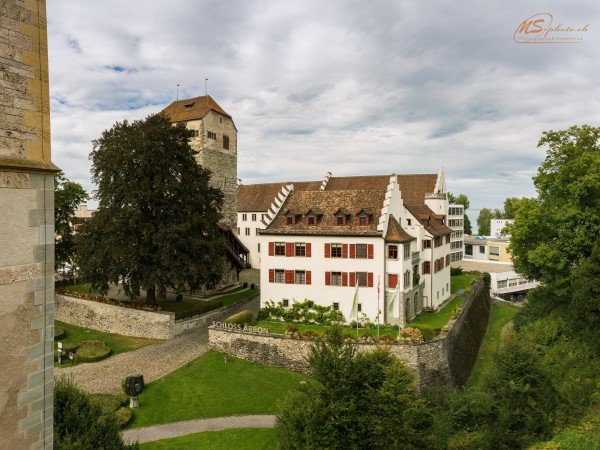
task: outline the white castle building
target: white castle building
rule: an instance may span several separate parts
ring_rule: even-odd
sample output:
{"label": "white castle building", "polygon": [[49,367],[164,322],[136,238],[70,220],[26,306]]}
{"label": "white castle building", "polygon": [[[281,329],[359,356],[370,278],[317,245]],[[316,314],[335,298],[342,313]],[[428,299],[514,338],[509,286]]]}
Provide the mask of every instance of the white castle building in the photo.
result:
{"label": "white castle building", "polygon": [[[270,300],[281,301],[286,305],[307,299],[339,309],[347,320],[351,320],[354,297],[358,288],[358,310],[372,320],[404,325],[424,308],[436,308],[450,296],[451,229],[447,225],[449,206],[443,168],[438,174],[335,177],[328,173],[323,181],[238,185],[237,201],[239,237],[250,251],[250,265],[260,269],[261,305]],[[453,216],[458,218],[457,210],[453,210]]]}

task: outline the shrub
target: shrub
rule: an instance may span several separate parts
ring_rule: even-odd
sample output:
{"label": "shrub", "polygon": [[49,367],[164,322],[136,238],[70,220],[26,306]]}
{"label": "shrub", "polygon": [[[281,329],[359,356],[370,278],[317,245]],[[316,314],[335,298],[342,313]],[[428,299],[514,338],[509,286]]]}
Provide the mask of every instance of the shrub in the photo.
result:
{"label": "shrub", "polygon": [[323,336],[319,333],[312,331],[306,331],[302,333],[302,337],[306,339],[311,340],[322,337]]}
{"label": "shrub", "polygon": [[121,407],[116,411],[114,413],[117,421],[120,426],[120,427],[124,427],[131,422],[132,418],[132,412],[130,408],[126,407]]}
{"label": "shrub", "polygon": [[184,296],[180,293],[178,293],[175,298],[175,301],[178,302],[182,301],[183,297]]}
{"label": "shrub", "polygon": [[462,267],[451,267],[450,272],[451,276],[457,276],[462,274],[463,272],[463,271]]}
{"label": "shrub", "polygon": [[400,336],[404,341],[416,343],[422,342],[424,340],[422,331],[417,328],[408,327],[404,327],[400,332]]}
{"label": "shrub", "polygon": [[242,325],[248,323],[252,323],[253,319],[253,313],[249,310],[244,310],[239,312],[232,315],[225,319],[224,323],[237,324]]}
{"label": "shrub", "polygon": [[484,281],[484,284],[486,288],[486,292],[490,292],[489,291],[491,287],[491,276],[488,272],[484,272],[482,276]]}
{"label": "shrub", "polygon": [[451,319],[457,319],[459,316],[462,310],[461,305],[457,305],[455,309],[453,311],[451,317]]}
{"label": "shrub", "polygon": [[244,288],[247,288],[248,286],[248,282],[244,282],[243,285]]}
{"label": "shrub", "polygon": [[66,333],[65,329],[62,327],[55,327],[54,340],[59,340],[65,337]]}
{"label": "shrub", "polygon": [[107,346],[104,342],[100,341],[83,341],[77,350],[76,355],[77,359],[81,362],[94,362],[102,360],[110,356],[112,352],[111,348]]}
{"label": "shrub", "polygon": [[253,283],[250,284],[250,289],[255,289],[255,284]]}
{"label": "shrub", "polygon": [[343,314],[339,311],[335,310],[330,306],[324,306],[318,305],[309,299],[302,302],[295,302],[288,308],[283,308],[283,301],[276,304],[272,301],[266,303],[264,307],[259,311],[258,320],[276,320],[294,323],[329,325],[339,324],[345,322]]}
{"label": "shrub", "polygon": [[397,340],[398,339],[393,336],[387,335],[382,335],[384,336],[380,336],[379,341],[385,343],[395,343]]}
{"label": "shrub", "polygon": [[91,403],[97,405],[101,410],[103,415],[107,415],[112,414],[121,407],[121,401],[120,396],[116,395],[106,394],[90,394],[89,397]]}
{"label": "shrub", "polygon": [[286,327],[285,335],[286,334],[287,334],[293,337],[299,334],[299,327],[293,324],[288,324]]}
{"label": "shrub", "polygon": [[140,448],[136,445],[130,446],[125,445],[120,434],[120,428],[115,415],[103,415],[100,406],[92,402],[84,392],[77,388],[71,379],[60,378],[55,382],[54,395],[54,448],[58,450],[85,449],[92,449],[101,448],[115,450],[133,449]]}
{"label": "shrub", "polygon": [[75,352],[78,348],[79,347],[79,343],[78,342],[68,341],[63,341],[62,344],[63,355],[67,355],[71,351]]}

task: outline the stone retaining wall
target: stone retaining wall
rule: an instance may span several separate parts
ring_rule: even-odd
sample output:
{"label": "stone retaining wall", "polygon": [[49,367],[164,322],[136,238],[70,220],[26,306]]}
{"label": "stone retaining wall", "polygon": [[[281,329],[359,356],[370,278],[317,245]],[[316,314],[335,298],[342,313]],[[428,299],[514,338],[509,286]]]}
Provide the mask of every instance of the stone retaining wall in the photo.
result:
{"label": "stone retaining wall", "polygon": [[71,297],[63,295],[56,295],[56,320],[74,325],[122,335],[160,339],[169,339],[193,329],[210,325],[213,321],[225,318],[241,309],[249,309],[256,311],[259,306],[259,296],[253,297],[229,306],[222,307],[195,317],[176,321],[174,313],[168,312],[158,312],[141,310]]}
{"label": "stone retaining wall", "polygon": [[[458,318],[449,322],[439,337],[430,341],[417,344],[400,343],[389,345],[390,351],[407,365],[415,373],[417,385],[420,390],[426,387],[431,387],[438,383],[456,386],[464,384],[470,374],[477,356],[487,325],[490,307],[489,297],[485,292],[483,281],[479,280],[463,303],[462,311]],[[209,331],[209,345],[216,350],[259,363],[265,364],[284,369],[310,374],[307,358],[312,343],[308,340],[296,339],[280,334],[262,334],[210,326]],[[356,343],[357,351],[370,351],[379,344],[372,343]]]}

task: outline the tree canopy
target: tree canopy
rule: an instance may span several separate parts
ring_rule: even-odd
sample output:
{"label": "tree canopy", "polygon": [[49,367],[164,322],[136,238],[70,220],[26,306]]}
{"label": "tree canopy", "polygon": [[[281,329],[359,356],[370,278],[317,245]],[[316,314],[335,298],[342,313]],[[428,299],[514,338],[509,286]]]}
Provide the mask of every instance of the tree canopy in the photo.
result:
{"label": "tree canopy", "polygon": [[54,197],[56,242],[55,247],[55,261],[57,267],[67,263],[72,263],[75,250],[75,243],[73,226],[76,220],[75,215],[78,206],[90,198],[81,185],[65,178],[63,172],[59,172],[55,177],[54,182],[55,186]]}
{"label": "tree canopy", "polygon": [[98,291],[106,293],[109,285],[122,282],[125,293],[133,298],[140,296],[142,290],[146,290],[148,303],[155,303],[155,292],[163,293],[168,286],[180,292],[186,289],[196,289],[203,285],[213,286],[221,279],[223,247],[218,228],[223,197],[221,191],[209,186],[210,172],[198,165],[188,141],[192,134],[182,123],[174,126],[162,115],[155,115],[133,122],[118,122],[94,141],[91,155],[93,180],[97,186],[98,209],[91,220],[83,226],[78,236],[78,261],[81,267],[81,273]]}
{"label": "tree canopy", "polygon": [[503,218],[503,212],[497,209],[482,208],[479,213],[477,219],[478,231],[478,235],[489,236],[491,232],[491,219],[499,219]]}
{"label": "tree canopy", "polygon": [[510,249],[516,270],[530,278],[539,280],[552,287],[558,295],[568,291],[572,269],[578,267],[592,254],[593,244],[600,234],[600,149],[599,145],[600,127],[572,126],[566,130],[544,132],[538,146],[547,148],[547,155],[533,180],[538,194],[538,199],[523,199],[515,215],[515,223],[509,228],[511,235]]}

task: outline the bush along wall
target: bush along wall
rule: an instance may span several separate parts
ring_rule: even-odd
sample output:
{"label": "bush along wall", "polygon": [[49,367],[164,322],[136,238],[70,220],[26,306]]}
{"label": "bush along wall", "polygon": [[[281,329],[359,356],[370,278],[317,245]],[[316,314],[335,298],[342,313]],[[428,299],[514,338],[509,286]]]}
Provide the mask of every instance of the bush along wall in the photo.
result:
{"label": "bush along wall", "polygon": [[335,310],[330,306],[324,306],[318,305],[309,299],[302,302],[293,302],[289,308],[284,308],[283,302],[275,303],[273,301],[267,302],[263,308],[258,312],[258,320],[270,320],[294,323],[328,325],[340,324],[345,322],[343,314],[339,311]]}

